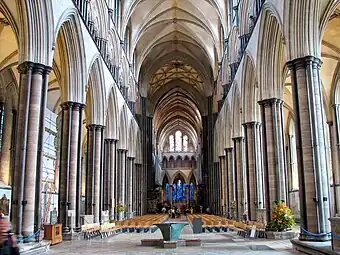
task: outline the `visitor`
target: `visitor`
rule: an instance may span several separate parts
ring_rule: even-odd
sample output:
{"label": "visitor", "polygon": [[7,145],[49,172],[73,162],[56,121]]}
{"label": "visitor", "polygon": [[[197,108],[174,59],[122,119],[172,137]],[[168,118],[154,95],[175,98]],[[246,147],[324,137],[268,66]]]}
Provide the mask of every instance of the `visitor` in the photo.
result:
{"label": "visitor", "polygon": [[11,225],[7,218],[5,217],[4,212],[1,208],[0,211],[0,254],[3,255],[15,255],[20,254],[19,251],[18,246],[17,248],[16,238],[11,229]]}

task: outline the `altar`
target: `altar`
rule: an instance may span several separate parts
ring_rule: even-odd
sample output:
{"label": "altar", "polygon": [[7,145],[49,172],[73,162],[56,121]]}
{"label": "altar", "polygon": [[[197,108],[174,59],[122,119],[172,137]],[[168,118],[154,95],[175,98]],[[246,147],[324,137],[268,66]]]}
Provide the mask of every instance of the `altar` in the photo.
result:
{"label": "altar", "polygon": [[201,244],[201,240],[199,239],[180,239],[181,232],[188,223],[178,222],[168,222],[164,223],[155,224],[160,230],[164,239],[144,239],[141,241],[141,245],[144,246],[156,246],[164,248],[176,248],[179,246],[200,246]]}

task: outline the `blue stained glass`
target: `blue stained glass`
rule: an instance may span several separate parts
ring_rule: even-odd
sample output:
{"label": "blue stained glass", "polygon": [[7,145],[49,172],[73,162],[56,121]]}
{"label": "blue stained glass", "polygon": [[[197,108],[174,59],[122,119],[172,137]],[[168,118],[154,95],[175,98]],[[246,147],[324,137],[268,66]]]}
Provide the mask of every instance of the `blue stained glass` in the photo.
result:
{"label": "blue stained glass", "polygon": [[183,184],[183,200],[186,201],[187,197],[187,187],[188,185],[187,184]]}
{"label": "blue stained glass", "polygon": [[170,188],[169,184],[166,184],[166,200],[169,200],[170,199],[169,195],[170,197]]}
{"label": "blue stained glass", "polygon": [[174,200],[178,199],[177,198],[176,194],[177,196],[176,184],[171,185],[173,186],[172,195],[172,199]]}
{"label": "blue stained glass", "polygon": [[190,199],[191,201],[194,200],[194,185],[192,182],[190,185],[190,192],[189,190],[190,195]]}
{"label": "blue stained glass", "polygon": [[182,194],[183,190],[183,187],[180,181],[178,181],[177,188],[177,200],[181,201],[183,197],[182,195],[184,194]]}

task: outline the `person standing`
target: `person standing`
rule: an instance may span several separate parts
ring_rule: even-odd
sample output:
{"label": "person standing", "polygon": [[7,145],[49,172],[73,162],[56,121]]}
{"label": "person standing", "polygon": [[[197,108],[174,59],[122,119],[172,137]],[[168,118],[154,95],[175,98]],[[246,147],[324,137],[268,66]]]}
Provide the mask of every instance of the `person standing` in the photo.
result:
{"label": "person standing", "polygon": [[3,209],[0,209],[0,254],[3,255],[15,255],[20,254],[17,245],[16,238],[13,232],[12,233],[11,225],[7,218],[4,216],[4,212]]}

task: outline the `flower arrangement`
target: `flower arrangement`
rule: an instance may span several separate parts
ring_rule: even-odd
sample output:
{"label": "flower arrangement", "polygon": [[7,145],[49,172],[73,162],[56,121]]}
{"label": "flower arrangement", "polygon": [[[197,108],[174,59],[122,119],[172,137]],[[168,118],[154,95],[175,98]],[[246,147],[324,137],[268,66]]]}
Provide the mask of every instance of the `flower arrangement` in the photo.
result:
{"label": "flower arrangement", "polygon": [[123,204],[120,203],[117,207],[117,211],[118,213],[123,212],[124,212],[125,208]]}
{"label": "flower arrangement", "polygon": [[283,202],[276,202],[276,205],[273,210],[272,217],[271,221],[268,223],[266,228],[269,230],[276,231],[283,231],[292,227],[295,225],[295,221],[294,216],[290,208]]}

